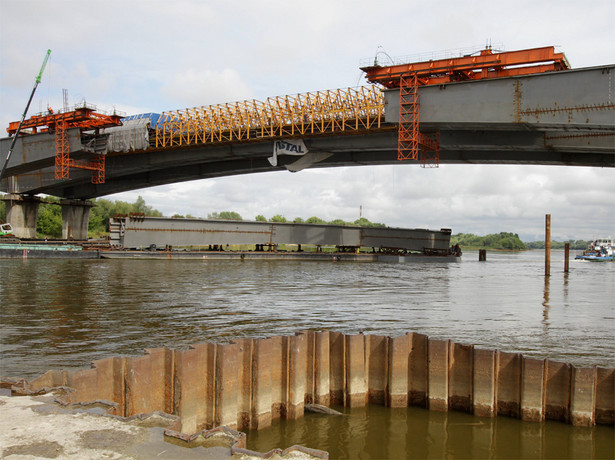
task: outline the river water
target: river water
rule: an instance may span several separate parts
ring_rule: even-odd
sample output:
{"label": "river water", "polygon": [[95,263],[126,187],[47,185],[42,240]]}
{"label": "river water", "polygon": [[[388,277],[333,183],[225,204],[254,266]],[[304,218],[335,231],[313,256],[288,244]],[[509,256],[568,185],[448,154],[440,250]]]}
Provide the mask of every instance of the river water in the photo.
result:
{"label": "river water", "polygon": [[[362,332],[393,336],[414,332],[476,346],[589,366],[615,367],[615,263],[595,263],[572,260],[569,274],[563,274],[563,252],[552,252],[551,277],[544,277],[544,254],[538,250],[518,253],[488,252],[487,262],[478,262],[477,252],[467,252],[458,263],[437,262],[406,264],[287,261],[70,260],[0,260],[1,357],[0,375],[31,378],[51,369],[87,368],[92,360],[117,355],[140,355],[146,347],[182,348],[205,341],[224,343],[236,337],[259,337],[288,334],[307,329],[327,329],[348,333]],[[506,424],[514,423],[471,418],[471,423]],[[286,444],[273,433],[271,448]],[[426,426],[433,426],[434,415],[427,415]],[[439,422],[445,432],[450,432],[449,422]],[[490,433],[497,437],[498,429],[492,426]],[[284,433],[292,429],[282,422]],[[252,437],[267,438],[264,432]]]}

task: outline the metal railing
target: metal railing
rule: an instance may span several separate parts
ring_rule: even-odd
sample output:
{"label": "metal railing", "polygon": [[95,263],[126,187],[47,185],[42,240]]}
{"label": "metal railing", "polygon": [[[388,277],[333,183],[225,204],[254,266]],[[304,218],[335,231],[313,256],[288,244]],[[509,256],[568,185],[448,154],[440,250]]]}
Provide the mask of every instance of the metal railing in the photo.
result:
{"label": "metal railing", "polygon": [[290,96],[281,96],[267,99],[263,102],[255,100],[230,103],[165,112],[161,116],[155,128],[155,148],[165,148],[200,144],[247,141],[268,138],[285,138],[299,136],[366,131],[380,128],[384,120],[384,97],[380,89],[373,86],[306,93]]}

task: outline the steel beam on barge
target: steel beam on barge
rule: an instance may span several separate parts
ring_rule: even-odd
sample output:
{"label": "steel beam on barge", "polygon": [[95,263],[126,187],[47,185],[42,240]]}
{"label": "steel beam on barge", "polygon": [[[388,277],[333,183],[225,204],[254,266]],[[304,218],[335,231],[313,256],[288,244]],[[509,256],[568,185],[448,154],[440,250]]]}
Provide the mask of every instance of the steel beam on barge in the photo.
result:
{"label": "steel beam on barge", "polygon": [[451,229],[431,230],[423,229],[382,228],[308,224],[232,221],[193,219],[179,219],[155,217],[113,218],[110,224],[112,245],[128,249],[149,247],[153,245],[163,248],[167,246],[175,247],[238,244],[307,244],[324,246],[328,245],[354,247],[400,248],[413,251],[422,251],[426,249],[445,250],[449,248]]}

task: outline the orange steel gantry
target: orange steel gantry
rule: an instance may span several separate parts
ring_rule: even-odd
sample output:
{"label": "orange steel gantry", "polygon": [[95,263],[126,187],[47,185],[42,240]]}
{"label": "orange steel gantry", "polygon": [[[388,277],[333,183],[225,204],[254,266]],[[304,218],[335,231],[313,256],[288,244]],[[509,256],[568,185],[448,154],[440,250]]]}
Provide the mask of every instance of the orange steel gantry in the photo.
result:
{"label": "orange steel gantry", "polygon": [[[96,112],[96,108],[85,104],[68,111],[55,113],[49,108],[48,113],[35,115],[23,122],[21,129],[31,129],[32,134],[39,132],[55,132],[55,180],[69,179],[69,168],[83,169],[92,171],[92,183],[101,184],[105,182],[105,155],[95,153],[90,161],[78,160],[71,159],[69,154],[70,150],[67,129],[72,128],[79,128],[83,131],[100,129],[120,125],[122,116],[114,114],[110,115]],[[11,135],[15,135],[18,128],[19,122],[11,122],[6,130]]]}
{"label": "orange steel gantry", "polygon": [[255,100],[230,103],[165,112],[161,116],[156,128],[155,143],[156,148],[168,148],[210,143],[247,142],[279,138],[290,138],[307,136],[356,133],[382,129],[382,121],[384,117],[384,100],[382,92],[375,86],[332,90],[268,98],[264,102]]}
{"label": "orange steel gantry", "polygon": [[439,133],[428,135],[419,132],[419,110],[418,87],[425,85],[434,85],[481,79],[516,76],[571,69],[563,53],[555,53],[554,47],[547,47],[505,52],[495,52],[488,46],[478,54],[452,58],[386,66],[375,65],[362,68],[368,81],[379,84],[388,89],[400,88],[400,103],[398,149],[398,160],[421,160],[422,166],[437,166],[439,162]]}

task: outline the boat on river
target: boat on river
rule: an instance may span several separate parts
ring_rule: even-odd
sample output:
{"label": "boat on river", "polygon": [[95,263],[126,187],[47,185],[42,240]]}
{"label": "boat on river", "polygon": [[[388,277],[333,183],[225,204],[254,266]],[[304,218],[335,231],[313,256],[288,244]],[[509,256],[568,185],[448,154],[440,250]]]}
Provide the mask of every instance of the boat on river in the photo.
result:
{"label": "boat on river", "polygon": [[615,244],[613,239],[609,237],[605,239],[598,239],[592,242],[586,250],[581,254],[576,256],[575,259],[593,261],[613,261],[615,258]]}
{"label": "boat on river", "polygon": [[0,237],[8,236],[13,235],[13,230],[11,225],[0,220]]}

